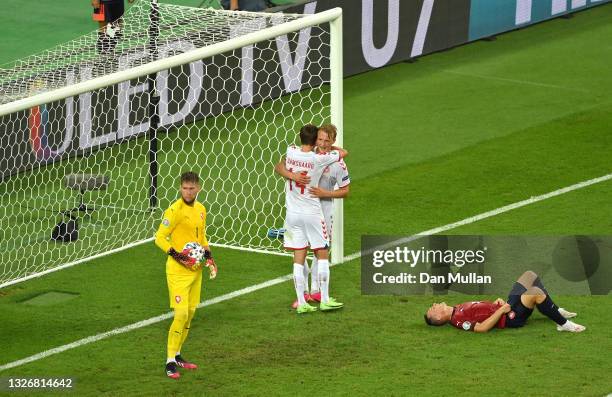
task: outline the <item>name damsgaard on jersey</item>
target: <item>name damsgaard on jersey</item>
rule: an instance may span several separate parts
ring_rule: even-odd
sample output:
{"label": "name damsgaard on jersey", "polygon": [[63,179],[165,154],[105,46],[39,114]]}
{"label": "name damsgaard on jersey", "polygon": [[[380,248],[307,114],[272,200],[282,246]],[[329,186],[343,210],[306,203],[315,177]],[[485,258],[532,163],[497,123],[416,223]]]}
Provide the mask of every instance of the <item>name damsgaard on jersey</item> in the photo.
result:
{"label": "name damsgaard on jersey", "polygon": [[314,169],[314,163],[297,160],[289,158],[287,160],[288,165],[290,165],[303,168]]}

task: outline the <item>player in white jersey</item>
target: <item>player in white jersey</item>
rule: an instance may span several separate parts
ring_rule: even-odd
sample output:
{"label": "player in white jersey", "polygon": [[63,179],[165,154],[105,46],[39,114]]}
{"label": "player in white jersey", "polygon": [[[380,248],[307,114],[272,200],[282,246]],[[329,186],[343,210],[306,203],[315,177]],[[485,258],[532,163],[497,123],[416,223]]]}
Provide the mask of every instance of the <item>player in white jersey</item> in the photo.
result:
{"label": "player in white jersey", "polygon": [[312,249],[319,261],[320,276],[323,293],[321,299],[320,310],[332,310],[344,306],[329,296],[328,284],[329,266],[328,257],[329,237],[319,198],[310,193],[310,188],[316,187],[326,167],[331,164],[340,160],[347,153],[342,150],[316,154],[313,150],[316,144],[318,127],[308,124],[300,129],[300,137],[301,145],[298,149],[294,144],[288,148],[285,160],[285,168],[292,173],[305,175],[310,178],[308,184],[296,183],[292,180],[288,180],[286,186],[286,213],[284,243],[285,248],[294,251],[294,260],[293,264],[295,288],[298,300],[297,313],[304,313],[316,311],[316,307],[309,305],[304,298],[306,286],[306,280],[304,276],[304,264],[308,247]]}
{"label": "player in white jersey", "polygon": [[[333,199],[341,199],[347,197],[349,192],[350,179],[348,169],[343,159],[330,165],[325,169],[317,187],[310,188],[310,193],[320,199],[321,205],[327,228],[331,238],[333,225]],[[319,127],[318,134],[316,152],[328,152],[334,149],[333,145],[336,139],[337,131],[335,125],[330,124]],[[309,293],[312,300],[320,302],[321,296],[318,277],[318,261],[316,257],[312,260],[311,275],[311,287]],[[305,272],[307,267],[305,263]]]}
{"label": "player in white jersey", "polygon": [[[332,222],[333,204],[332,199],[337,198],[345,198],[349,193],[349,187],[350,181],[347,167],[342,159],[325,167],[319,181],[318,186],[311,184],[309,191],[312,196],[319,197],[325,222],[326,229],[330,238],[332,231]],[[318,261],[315,255],[312,265],[312,269],[310,272],[306,261],[304,261],[304,276],[307,286],[309,273],[312,273],[310,292],[306,285],[304,297],[306,301],[314,301],[321,302],[322,296],[319,285],[319,270]],[[324,125],[319,128],[316,144],[317,153],[327,153],[337,148],[332,146],[336,138],[336,127],[332,125]],[[287,169],[282,162],[277,165],[276,170],[279,174],[299,185],[302,186],[310,183],[311,179],[299,173],[296,173],[289,169]],[[329,285],[329,272],[327,269],[327,274],[323,274],[328,288]],[[295,308],[300,304],[297,299],[292,306]]]}

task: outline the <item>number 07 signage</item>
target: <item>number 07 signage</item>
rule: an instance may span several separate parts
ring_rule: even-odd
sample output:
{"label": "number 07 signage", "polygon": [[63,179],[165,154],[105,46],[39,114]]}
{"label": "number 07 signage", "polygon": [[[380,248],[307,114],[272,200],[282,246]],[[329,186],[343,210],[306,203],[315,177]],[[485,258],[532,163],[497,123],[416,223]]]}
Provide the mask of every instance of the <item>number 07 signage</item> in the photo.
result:
{"label": "number 07 signage", "polygon": [[470,0],[319,0],[302,5],[286,8],[283,12],[318,12],[340,6],[343,10],[344,40],[344,70],[345,76],[353,75],[458,45],[468,41],[470,4]]}

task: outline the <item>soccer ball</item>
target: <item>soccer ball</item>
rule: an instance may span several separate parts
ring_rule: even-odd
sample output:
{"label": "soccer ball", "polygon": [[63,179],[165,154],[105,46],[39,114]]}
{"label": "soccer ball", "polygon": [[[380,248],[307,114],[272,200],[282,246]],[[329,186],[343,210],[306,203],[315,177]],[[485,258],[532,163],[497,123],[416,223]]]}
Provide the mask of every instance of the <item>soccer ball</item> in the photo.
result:
{"label": "soccer ball", "polygon": [[195,242],[189,242],[184,246],[183,251],[184,252],[190,257],[195,259],[198,263],[203,261],[204,260],[205,250],[199,243]]}

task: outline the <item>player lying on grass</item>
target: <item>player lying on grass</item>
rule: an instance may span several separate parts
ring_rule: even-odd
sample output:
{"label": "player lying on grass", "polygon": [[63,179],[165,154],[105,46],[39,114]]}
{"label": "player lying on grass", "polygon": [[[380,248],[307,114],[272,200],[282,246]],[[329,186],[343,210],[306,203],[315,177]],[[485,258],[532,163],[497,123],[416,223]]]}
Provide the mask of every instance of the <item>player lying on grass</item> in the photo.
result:
{"label": "player lying on grass", "polygon": [[468,302],[453,306],[448,306],[445,302],[435,303],[430,307],[425,315],[425,321],[428,325],[439,326],[449,323],[455,327],[467,331],[486,332],[495,327],[500,328],[515,328],[522,327],[533,312],[534,307],[557,324],[557,331],[581,332],[585,330],[584,326],[574,323],[568,319],[576,316],[576,314],[557,307],[550,297],[537,274],[531,271],[526,271],[514,284],[506,302],[500,298],[492,302]]}
{"label": "player lying on grass", "polygon": [[[330,239],[331,241],[333,222],[333,199],[341,199],[347,197],[349,193],[350,180],[348,170],[345,163],[342,159],[331,164],[325,168],[319,182],[318,187],[313,187],[309,189],[310,194],[319,198]],[[316,257],[312,259],[312,266],[309,270],[308,263],[304,262],[304,277],[306,281],[305,300],[308,302],[321,302],[321,297],[320,286],[318,274],[318,261]],[[335,142],[337,134],[337,128],[331,124],[320,126],[317,133],[316,150],[317,153],[327,153],[338,148],[332,146]],[[310,178],[306,175],[289,171],[285,166],[285,163],[281,161],[276,165],[275,170],[280,175],[301,185],[306,185],[310,182]],[[308,286],[308,279],[309,273],[311,276],[311,285],[309,290]],[[296,299],[292,306],[295,310],[299,303]]]}

